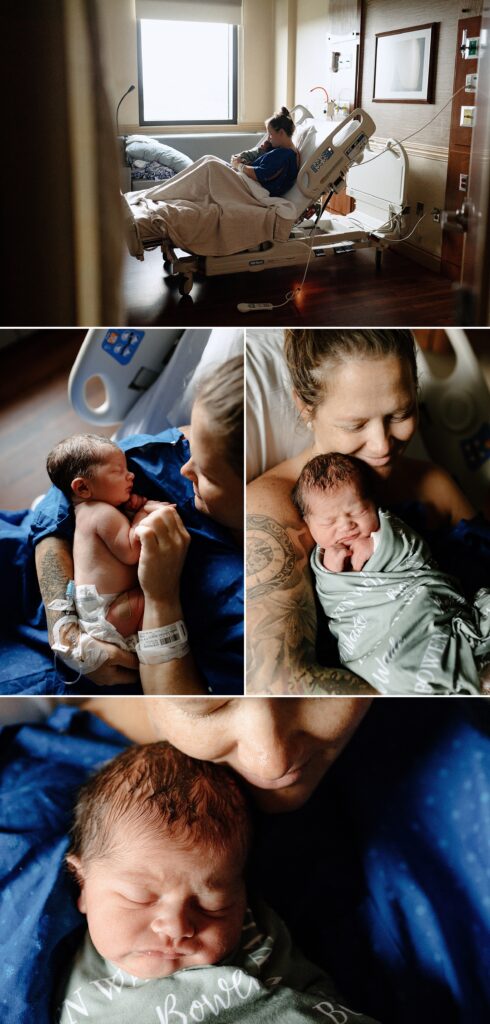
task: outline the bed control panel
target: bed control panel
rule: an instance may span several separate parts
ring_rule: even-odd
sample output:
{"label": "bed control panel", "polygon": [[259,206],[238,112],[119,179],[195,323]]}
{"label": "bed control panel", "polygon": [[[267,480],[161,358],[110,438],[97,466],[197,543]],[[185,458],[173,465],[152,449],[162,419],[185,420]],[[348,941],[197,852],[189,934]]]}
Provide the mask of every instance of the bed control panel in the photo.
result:
{"label": "bed control panel", "polygon": [[106,335],[102,342],[102,347],[103,351],[107,352],[122,365],[127,365],[131,360],[135,354],[144,336],[144,330],[112,329],[107,331]]}
{"label": "bed control panel", "polygon": [[71,371],[68,386],[69,399],[76,412],[84,419],[91,423],[117,424],[122,421],[138,396],[154,382],[170,358],[182,333],[182,329],[154,328],[149,330],[126,328],[94,329],[88,331]]}

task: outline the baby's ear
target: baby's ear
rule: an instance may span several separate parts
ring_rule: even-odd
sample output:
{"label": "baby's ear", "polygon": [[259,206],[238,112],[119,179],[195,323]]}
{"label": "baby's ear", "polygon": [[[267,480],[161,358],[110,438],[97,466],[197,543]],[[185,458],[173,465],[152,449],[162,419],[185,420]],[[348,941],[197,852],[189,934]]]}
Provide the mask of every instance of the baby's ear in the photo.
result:
{"label": "baby's ear", "polygon": [[71,489],[75,497],[86,499],[91,496],[91,489],[89,483],[85,477],[76,477],[71,482]]}
{"label": "baby's ear", "polygon": [[84,889],[84,875],[80,858],[72,854],[68,854],[65,859],[68,869],[78,885],[80,890],[79,896],[77,902],[77,906],[81,913],[86,913],[86,905]]}

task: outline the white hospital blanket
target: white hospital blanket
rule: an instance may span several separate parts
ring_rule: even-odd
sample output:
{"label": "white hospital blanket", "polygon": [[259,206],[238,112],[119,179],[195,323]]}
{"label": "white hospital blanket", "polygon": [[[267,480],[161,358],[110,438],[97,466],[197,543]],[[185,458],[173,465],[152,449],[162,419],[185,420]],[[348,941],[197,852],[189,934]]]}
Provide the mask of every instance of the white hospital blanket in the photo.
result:
{"label": "white hospital blanket", "polygon": [[125,195],[134,215],[142,241],[167,237],[174,246],[201,255],[229,255],[254,246],[266,241],[286,241],[298,214],[294,204],[280,197],[273,197],[257,182],[231,169],[229,165],[216,157],[206,156],[168,181],[145,190]]}

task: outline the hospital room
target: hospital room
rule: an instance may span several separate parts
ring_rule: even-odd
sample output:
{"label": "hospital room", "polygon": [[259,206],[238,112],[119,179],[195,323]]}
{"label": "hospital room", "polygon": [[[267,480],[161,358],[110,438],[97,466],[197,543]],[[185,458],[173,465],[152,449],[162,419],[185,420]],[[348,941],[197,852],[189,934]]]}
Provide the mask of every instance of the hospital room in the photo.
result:
{"label": "hospital room", "polygon": [[[3,305],[4,325],[69,326],[99,324],[189,326],[319,325],[477,326],[489,324],[488,243],[488,14],[480,2],[464,6],[454,0],[425,1],[409,7],[387,0],[194,0],[177,3],[166,0],[52,0],[42,3],[4,4],[5,39],[10,43],[5,65],[17,85],[6,106],[6,137],[15,139],[15,169],[6,210]],[[268,144],[265,122],[284,108],[292,113],[292,134],[283,135],[298,153],[295,186],[277,197],[231,159]]]}

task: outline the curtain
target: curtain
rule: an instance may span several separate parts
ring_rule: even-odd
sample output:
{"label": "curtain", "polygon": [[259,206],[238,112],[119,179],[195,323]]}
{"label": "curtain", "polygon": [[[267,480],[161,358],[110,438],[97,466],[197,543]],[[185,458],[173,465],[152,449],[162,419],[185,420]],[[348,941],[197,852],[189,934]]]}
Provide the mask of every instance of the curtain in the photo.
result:
{"label": "curtain", "polygon": [[118,170],[120,160],[103,85],[97,26],[97,0],[2,0],[1,15],[4,81],[11,84],[7,92],[4,88],[4,173],[7,160],[10,174],[3,188],[2,275],[1,322],[5,325],[34,326],[120,324],[121,309],[120,288],[123,247]]}

